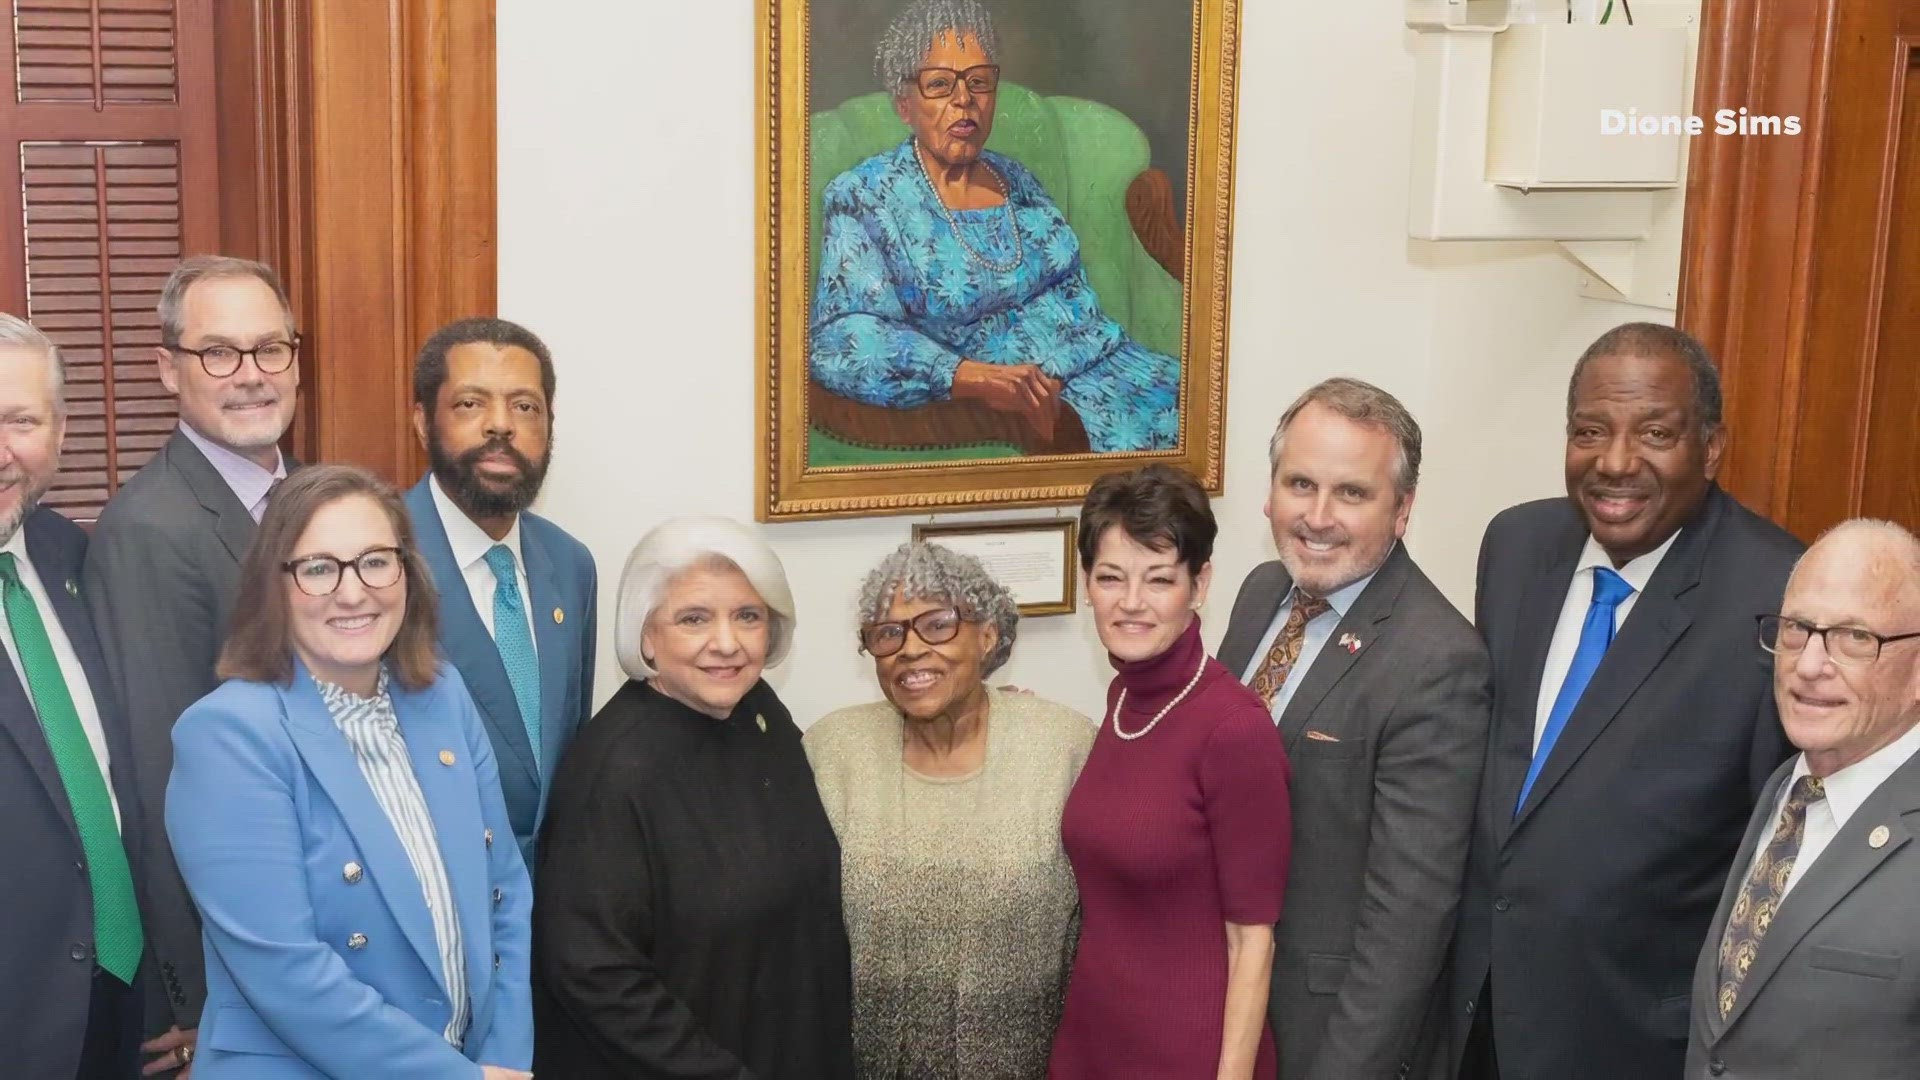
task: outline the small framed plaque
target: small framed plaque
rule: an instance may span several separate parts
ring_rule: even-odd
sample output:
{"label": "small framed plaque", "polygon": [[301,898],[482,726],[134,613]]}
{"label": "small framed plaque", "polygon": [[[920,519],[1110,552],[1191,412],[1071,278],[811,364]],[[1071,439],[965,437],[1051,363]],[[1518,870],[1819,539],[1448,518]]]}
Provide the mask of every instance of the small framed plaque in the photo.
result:
{"label": "small framed plaque", "polygon": [[914,542],[931,542],[980,559],[989,573],[1012,592],[1023,617],[1067,614],[1076,611],[1076,519],[1058,519],[992,522],[951,525],[916,524],[911,532]]}

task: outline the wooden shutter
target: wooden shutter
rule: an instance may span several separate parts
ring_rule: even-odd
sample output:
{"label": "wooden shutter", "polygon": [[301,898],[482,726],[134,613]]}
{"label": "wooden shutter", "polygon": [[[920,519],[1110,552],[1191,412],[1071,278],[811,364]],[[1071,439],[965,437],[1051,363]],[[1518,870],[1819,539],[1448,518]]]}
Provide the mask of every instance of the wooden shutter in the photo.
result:
{"label": "wooden shutter", "polygon": [[174,426],[174,404],[159,383],[154,348],[161,340],[155,306],[167,273],[182,256],[215,250],[219,230],[212,0],[13,0],[11,18],[0,24],[0,49],[6,85],[0,96],[0,309],[25,315],[59,344],[67,364],[68,428],[59,477],[46,502],[78,520],[90,520],[121,483],[148,460]]}

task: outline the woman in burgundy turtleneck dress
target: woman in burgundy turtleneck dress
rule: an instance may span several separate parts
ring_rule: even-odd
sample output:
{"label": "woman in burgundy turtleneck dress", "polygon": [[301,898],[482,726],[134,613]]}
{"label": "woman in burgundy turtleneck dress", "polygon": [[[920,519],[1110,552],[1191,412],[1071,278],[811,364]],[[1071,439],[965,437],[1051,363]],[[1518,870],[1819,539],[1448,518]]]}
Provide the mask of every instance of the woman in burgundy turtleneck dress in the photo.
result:
{"label": "woman in burgundy turtleneck dress", "polygon": [[1082,932],[1048,1072],[1053,1080],[1102,1080],[1137,1077],[1161,1080],[1243,1080],[1275,1076],[1276,1050],[1266,1017],[1275,923],[1280,915],[1290,844],[1287,762],[1281,740],[1262,702],[1203,650],[1197,610],[1205,599],[1216,527],[1204,491],[1190,476],[1165,465],[1101,477],[1085,497],[1078,548],[1100,637],[1116,670],[1099,736],[1065,806],[1061,836],[1079,886]]}

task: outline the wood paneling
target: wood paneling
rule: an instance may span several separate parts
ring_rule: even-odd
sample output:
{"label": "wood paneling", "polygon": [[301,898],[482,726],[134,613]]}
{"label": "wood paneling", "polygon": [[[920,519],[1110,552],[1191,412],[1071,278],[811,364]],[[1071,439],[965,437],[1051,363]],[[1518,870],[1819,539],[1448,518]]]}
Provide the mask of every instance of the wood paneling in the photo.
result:
{"label": "wood paneling", "polygon": [[1920,384],[1913,373],[1920,260],[1908,235],[1920,179],[1915,178],[1917,118],[1909,72],[1920,26],[1920,0],[1705,0],[1696,113],[1743,105],[1751,112],[1802,117],[1801,137],[1696,139],[1689,181],[1679,323],[1705,341],[1722,363],[1732,438],[1721,479],[1735,495],[1806,538],[1849,516],[1881,516],[1917,526],[1914,469]]}
{"label": "wood paneling", "polygon": [[68,363],[69,428],[60,473],[47,501],[77,519],[90,520],[113,491],[148,459],[173,425],[173,401],[159,384],[152,348],[160,342],[156,303],[166,274],[182,255],[216,249],[219,231],[219,173],[213,83],[214,30],[211,0],[17,0],[11,18],[0,22],[0,51],[7,91],[0,94],[0,309],[24,315],[55,339]]}

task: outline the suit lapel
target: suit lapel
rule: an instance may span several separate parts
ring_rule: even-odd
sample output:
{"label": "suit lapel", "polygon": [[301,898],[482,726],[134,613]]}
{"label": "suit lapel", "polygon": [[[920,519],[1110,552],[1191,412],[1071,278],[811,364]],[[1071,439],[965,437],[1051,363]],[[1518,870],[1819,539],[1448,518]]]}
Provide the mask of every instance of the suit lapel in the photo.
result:
{"label": "suit lapel", "polygon": [[[1264,587],[1247,600],[1250,612],[1236,612],[1241,618],[1230,621],[1217,658],[1236,678],[1240,677],[1253,659],[1253,652],[1274,620],[1292,585],[1290,575],[1281,567],[1274,563],[1273,583],[1270,589]],[[1262,573],[1258,566],[1253,573]]]}
{"label": "suit lapel", "polygon": [[444,982],[431,917],[423,901],[420,881],[393,826],[374,795],[344,734],[336,726],[319,690],[303,665],[297,664],[293,686],[280,689],[288,730],[297,750],[346,825],[378,891],[422,963],[435,974],[436,982]]}
{"label": "suit lapel", "polygon": [[[1857,809],[1782,902],[1769,927],[1723,1027],[1731,1028],[1800,941],[1830,912],[1886,860],[1914,839],[1912,824],[1905,815],[1920,813],[1920,758],[1913,759],[1899,769]],[[1868,840],[1875,829],[1885,827],[1889,834],[1885,843],[1875,848]]]}
{"label": "suit lapel", "polygon": [[523,514],[520,536],[530,595],[529,613],[533,627],[540,676],[542,749],[541,758],[546,775],[541,777],[541,791],[546,791],[547,779],[557,765],[560,748],[565,742],[570,718],[565,715],[565,703],[570,680],[565,624],[555,620],[556,613],[565,616],[551,555]]}
{"label": "suit lapel", "polygon": [[[1759,845],[1765,842],[1773,829],[1779,790],[1793,772],[1797,759],[1795,755],[1779,766],[1766,785],[1733,862],[1703,950],[1697,975],[1696,1001],[1716,1002],[1719,978],[1718,951],[1733,906],[1745,882],[1750,864]],[[1706,1025],[1712,1038],[1717,1040],[1729,1021],[1721,1019],[1717,1005],[1706,1009]]]}
{"label": "suit lapel", "polygon": [[[393,684],[390,691],[415,775],[425,799],[461,926],[469,989],[491,985],[491,959],[488,953],[492,914],[490,905],[458,902],[490,895],[482,845],[473,842],[484,830],[475,793],[475,776],[465,740],[449,709],[434,707],[438,687],[411,693]],[[429,938],[436,946],[430,958],[434,972],[442,974],[437,947],[429,926]],[[454,755],[454,765],[446,765],[440,755],[445,750]],[[473,1001],[472,1015],[480,1015],[482,1000]]]}
{"label": "suit lapel", "polygon": [[214,532],[237,565],[243,558],[257,530],[257,523],[213,465],[185,434],[177,429],[162,449],[169,464],[177,471],[202,507],[215,516]]}
{"label": "suit lapel", "polygon": [[1692,623],[1692,611],[1687,596],[1698,583],[1703,558],[1718,520],[1720,506],[1712,490],[1696,519],[1685,526],[1634,605],[1577,703],[1512,826],[1517,830],[1611,722]]}
{"label": "suit lapel", "polygon": [[[0,655],[0,726],[14,741],[48,795],[77,845],[79,836],[67,794],[28,689],[15,671],[15,657]],[[33,516],[24,521],[29,558],[34,561],[36,574],[40,572],[42,554],[48,546],[44,541],[36,542],[38,533]],[[62,590],[61,580],[52,573],[47,573],[49,589]]]}
{"label": "suit lapel", "polygon": [[535,768],[530,744],[511,684],[497,648],[475,608],[462,571],[455,559],[427,481],[423,479],[406,495],[420,550],[440,594],[440,641],[443,652],[461,674],[481,714],[499,758],[502,769],[518,768],[538,786],[540,778]]}
{"label": "suit lapel", "polygon": [[1534,567],[1524,588],[1514,627],[1515,682],[1501,706],[1508,723],[1496,729],[1489,767],[1489,788],[1496,793],[1495,810],[1503,839],[1510,835],[1517,822],[1512,812],[1531,761],[1538,702],[1547,654],[1586,537],[1584,527],[1577,524],[1554,539],[1546,559]]}
{"label": "suit lapel", "polygon": [[[1283,742],[1291,753],[1307,721],[1334,687],[1353,667],[1369,644],[1376,646],[1380,632],[1374,628],[1389,618],[1405,580],[1410,560],[1403,543],[1396,546],[1331,634],[1300,681],[1282,713],[1280,727]],[[1364,644],[1351,651],[1339,644],[1340,636],[1350,632]]]}

